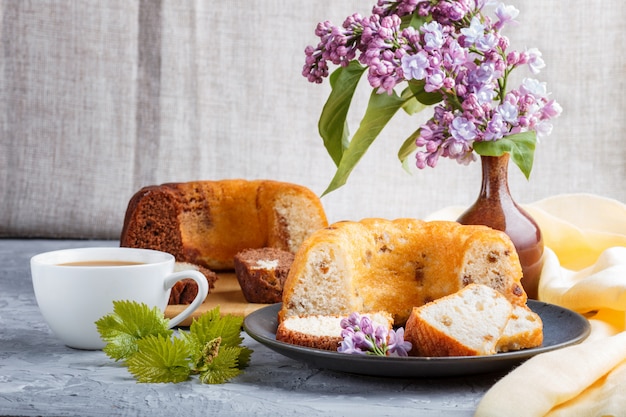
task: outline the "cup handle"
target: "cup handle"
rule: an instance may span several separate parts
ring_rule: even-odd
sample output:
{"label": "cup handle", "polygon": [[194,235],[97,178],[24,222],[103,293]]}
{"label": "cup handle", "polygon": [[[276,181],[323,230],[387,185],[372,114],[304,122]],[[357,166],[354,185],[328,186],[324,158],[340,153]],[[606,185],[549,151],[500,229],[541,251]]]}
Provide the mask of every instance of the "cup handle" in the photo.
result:
{"label": "cup handle", "polygon": [[198,287],[198,292],[194,300],[180,313],[171,319],[169,323],[169,329],[177,325],[190,316],[204,301],[208,294],[209,289],[207,279],[201,272],[194,270],[188,270],[173,273],[166,277],[164,284],[165,289],[169,289],[173,287],[175,283],[183,279],[189,278],[194,280]]}

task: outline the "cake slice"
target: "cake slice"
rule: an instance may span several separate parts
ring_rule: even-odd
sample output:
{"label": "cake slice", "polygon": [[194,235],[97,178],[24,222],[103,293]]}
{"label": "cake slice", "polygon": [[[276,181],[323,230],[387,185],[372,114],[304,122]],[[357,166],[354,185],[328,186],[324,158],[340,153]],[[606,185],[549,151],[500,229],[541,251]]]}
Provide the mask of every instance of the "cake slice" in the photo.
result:
{"label": "cake slice", "polygon": [[[178,281],[171,289],[168,305],[173,305],[177,304],[186,305],[191,303],[196,297],[198,290],[197,285],[194,280],[189,278]],[[173,272],[179,272],[187,270],[195,270],[201,272],[206,278],[209,285],[209,292],[214,289],[215,283],[218,279],[218,275],[214,271],[202,266],[185,262],[176,262],[174,268]]]}
{"label": "cake slice", "polygon": [[[278,327],[276,333],[276,339],[283,342],[301,346],[321,349],[333,351],[337,351],[340,343],[343,339],[341,335],[341,320],[346,316],[334,315],[312,315],[310,316],[292,316],[281,322]],[[385,326],[388,330],[392,330],[393,320],[391,314],[383,312],[366,314],[376,326]]]}
{"label": "cake slice", "polygon": [[508,322],[497,344],[496,348],[498,352],[505,352],[518,350],[537,347],[543,343],[543,324],[540,317],[526,306],[513,306],[513,310]]}
{"label": "cake slice", "polygon": [[489,287],[479,284],[470,284],[457,292],[421,306],[413,308],[405,328],[405,340],[411,342],[413,347],[409,355],[438,357],[447,356],[468,356],[491,355],[497,353],[497,345],[513,311],[513,306],[501,293]]}
{"label": "cake slice", "polygon": [[267,304],[281,302],[284,284],[294,259],[294,255],[287,251],[275,248],[266,247],[257,249],[247,249],[240,252],[235,255],[234,260],[235,272],[244,296],[247,301],[251,303],[263,303]]}

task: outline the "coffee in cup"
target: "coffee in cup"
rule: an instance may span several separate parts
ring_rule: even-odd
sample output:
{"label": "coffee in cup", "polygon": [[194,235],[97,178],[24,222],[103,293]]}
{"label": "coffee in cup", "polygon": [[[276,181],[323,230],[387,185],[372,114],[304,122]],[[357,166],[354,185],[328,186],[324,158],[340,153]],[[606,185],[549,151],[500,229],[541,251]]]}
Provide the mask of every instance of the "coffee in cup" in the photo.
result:
{"label": "coffee in cup", "polygon": [[179,314],[170,320],[169,325],[173,327],[185,320],[202,304],[208,293],[208,282],[203,274],[195,270],[182,271],[174,273],[175,259],[171,254],[153,250],[121,247],[67,249],[39,254],[31,258],[31,271],[33,285],[37,302],[45,320],[55,335],[68,346],[80,349],[102,349],[105,345],[99,334],[95,322],[102,317],[113,312],[113,301],[127,300],[146,304],[151,308],[158,307],[162,312],[166,308],[171,289],[177,281],[188,278],[193,279],[198,284],[198,293],[193,301]]}

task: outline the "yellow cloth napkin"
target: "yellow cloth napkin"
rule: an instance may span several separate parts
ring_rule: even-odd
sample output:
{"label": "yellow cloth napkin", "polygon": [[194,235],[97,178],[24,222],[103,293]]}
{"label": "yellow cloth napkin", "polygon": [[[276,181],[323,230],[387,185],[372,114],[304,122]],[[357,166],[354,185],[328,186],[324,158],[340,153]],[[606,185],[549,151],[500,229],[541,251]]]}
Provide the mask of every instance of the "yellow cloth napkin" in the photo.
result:
{"label": "yellow cloth napkin", "polygon": [[[587,194],[571,194],[557,196],[524,206],[537,222],[542,230],[546,247],[544,265],[539,285],[539,300],[565,307],[586,315],[590,320],[592,331],[588,339],[581,344],[536,356],[515,369],[492,387],[478,405],[475,416],[625,416],[626,410],[626,205],[614,200]],[[452,207],[433,214],[427,219],[455,219],[462,212],[462,208]]]}

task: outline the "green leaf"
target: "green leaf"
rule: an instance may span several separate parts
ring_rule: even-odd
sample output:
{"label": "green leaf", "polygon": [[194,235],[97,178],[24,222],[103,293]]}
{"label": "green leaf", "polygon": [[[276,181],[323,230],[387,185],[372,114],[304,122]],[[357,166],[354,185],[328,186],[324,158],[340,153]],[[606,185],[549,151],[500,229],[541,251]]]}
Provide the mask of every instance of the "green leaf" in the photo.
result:
{"label": "green leaf", "polygon": [[401,24],[400,28],[403,29],[410,26],[417,29],[423,25],[426,21],[431,20],[431,16],[421,16],[416,12],[410,15],[405,15],[401,17]]}
{"label": "green leaf", "polygon": [[368,107],[359,127],[349,145],[344,152],[334,177],[322,196],[340,187],[345,184],[351,172],[373,142],[388,122],[402,105],[406,102],[394,92],[390,95],[385,93],[379,94],[375,90],[370,96]]}
{"label": "green leaf", "polygon": [[201,374],[202,379],[209,383],[221,383],[237,375],[249,362],[252,350],[243,346],[237,346],[244,340],[241,336],[242,317],[229,315],[221,316],[218,307],[205,313],[192,323],[189,332],[180,331],[180,338],[173,337],[173,331],[167,328],[169,322],[157,308],[151,309],[146,305],[127,301],[114,302],[114,313],[105,316],[96,323],[102,337],[109,342],[104,349],[109,356],[117,360],[124,359],[130,373],[140,382],[160,383],[171,382],[175,383],[187,380],[191,374]]}
{"label": "green leaf", "polygon": [[241,347],[221,347],[219,353],[200,375],[200,379],[203,383],[212,384],[217,384],[226,382],[241,373],[238,363]]}
{"label": "green leaf", "polygon": [[534,153],[536,145],[536,133],[533,131],[519,133],[504,137],[496,141],[474,142],[473,147],[476,152],[480,155],[487,156],[501,156],[506,153],[509,153],[513,162],[519,167],[528,180],[532,170],[534,159]]}
{"label": "green leaf", "polygon": [[429,106],[422,103],[417,100],[412,91],[408,86],[402,93],[401,96],[405,101],[404,105],[402,107],[405,112],[410,115],[416,114],[425,109],[429,107]]}
{"label": "green leaf", "polygon": [[[200,317],[192,322],[188,333],[181,336],[186,339],[189,344],[193,346],[192,353],[192,361],[200,368],[203,361],[202,352],[206,345],[215,339],[220,338],[220,346],[225,347],[238,347],[242,342],[241,329],[244,317],[229,315],[220,316],[219,307],[217,307],[200,316]],[[252,350],[245,347],[241,347],[241,351],[242,357],[238,359],[242,367],[247,367]]]}
{"label": "green leaf", "polygon": [[401,162],[403,167],[406,171],[410,173],[410,170],[408,166],[408,157],[415,153],[417,149],[416,140],[419,135],[420,129],[418,129],[406,139],[401,147],[398,152],[398,157]]}
{"label": "green leaf", "polygon": [[203,345],[220,336],[222,346],[237,346],[244,340],[241,336],[241,328],[243,321],[243,317],[239,316],[227,315],[221,316],[219,312],[218,306],[192,322],[190,329],[189,334],[197,339]]}
{"label": "green leaf", "polygon": [[103,350],[108,356],[116,361],[126,359],[137,351],[137,341],[147,336],[154,335],[170,336],[173,332],[168,327],[169,320],[164,317],[162,312],[157,308],[150,309],[146,304],[129,301],[113,301],[113,313],[107,315],[95,322],[102,339],[107,343]]}
{"label": "green leaf", "polygon": [[416,99],[421,103],[425,105],[431,105],[439,103],[443,98],[441,94],[429,92],[426,92],[424,88],[425,86],[425,80],[409,80],[408,84]]}
{"label": "green leaf", "polygon": [[346,121],[351,102],[353,96],[359,81],[366,68],[358,63],[358,61],[353,61],[346,67],[341,67],[334,71],[330,76],[331,92],[325,104],[320,117],[318,125],[319,132],[323,140],[325,148],[337,166],[339,165],[349,137],[349,130]]}
{"label": "green leaf", "polygon": [[137,342],[138,347],[138,351],[127,360],[127,364],[129,372],[134,375],[138,382],[147,383],[164,383],[171,382],[176,383],[184,381],[188,379],[191,373],[189,365],[189,354],[187,346],[183,340],[159,335],[157,336],[149,336]]}
{"label": "green leaf", "polygon": [[238,360],[238,365],[239,369],[243,369],[249,366],[250,361],[251,359],[251,355],[253,352],[253,350],[249,348],[244,346],[241,346],[237,348],[241,349],[240,350]]}

